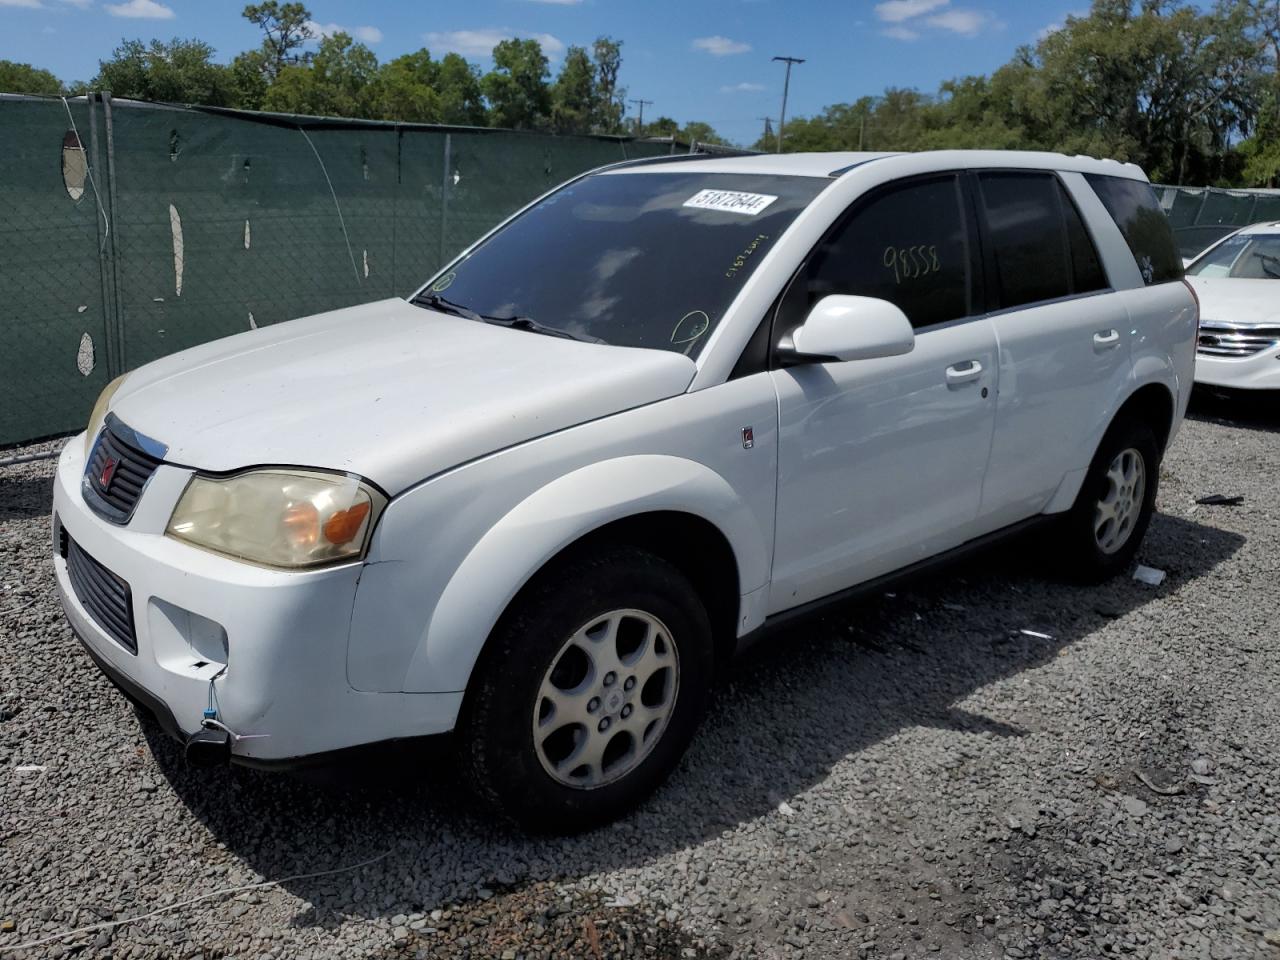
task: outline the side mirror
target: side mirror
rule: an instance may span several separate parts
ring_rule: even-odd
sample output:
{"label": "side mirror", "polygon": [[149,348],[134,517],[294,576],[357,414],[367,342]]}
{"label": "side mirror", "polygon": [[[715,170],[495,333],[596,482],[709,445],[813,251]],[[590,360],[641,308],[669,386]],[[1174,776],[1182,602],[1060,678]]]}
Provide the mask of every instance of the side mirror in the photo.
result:
{"label": "side mirror", "polygon": [[908,353],[914,348],[914,331],[909,320],[899,307],[886,300],[858,296],[830,295],[816,303],[803,323],[779,343],[778,351],[783,363],[789,365],[891,357]]}

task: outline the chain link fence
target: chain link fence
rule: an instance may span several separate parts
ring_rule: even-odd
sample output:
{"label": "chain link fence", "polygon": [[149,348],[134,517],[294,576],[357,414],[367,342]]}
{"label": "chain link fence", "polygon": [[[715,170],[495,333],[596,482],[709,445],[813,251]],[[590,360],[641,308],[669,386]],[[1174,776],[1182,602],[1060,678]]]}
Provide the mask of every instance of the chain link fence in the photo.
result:
{"label": "chain link fence", "polygon": [[[0,94],[0,447],[75,430],[83,424],[98,392],[112,377],[163,355],[222,336],[308,314],[411,292],[450,257],[526,202],[579,172],[608,163],[703,148],[679,143],[614,137],[554,136],[508,131],[301,117],[118,101],[104,95],[70,100]],[[1237,227],[1263,220],[1280,220],[1280,191],[1241,191],[1166,186],[1156,188],[1187,256]]]}
{"label": "chain link fence", "polygon": [[1244,226],[1267,221],[1280,221],[1280,190],[1237,190],[1180,186],[1156,186],[1156,191],[1163,209],[1170,219],[1182,256],[1189,259],[1223,237]]}
{"label": "chain link fence", "polygon": [[0,94],[0,446],[75,430],[83,424],[98,392],[112,377],[156,358],[212,339],[308,314],[411,292],[445,261],[527,201],[574,175],[602,164],[690,150],[686,145],[611,137],[555,136],[494,130],[294,117],[111,100],[108,96],[65,100]]}

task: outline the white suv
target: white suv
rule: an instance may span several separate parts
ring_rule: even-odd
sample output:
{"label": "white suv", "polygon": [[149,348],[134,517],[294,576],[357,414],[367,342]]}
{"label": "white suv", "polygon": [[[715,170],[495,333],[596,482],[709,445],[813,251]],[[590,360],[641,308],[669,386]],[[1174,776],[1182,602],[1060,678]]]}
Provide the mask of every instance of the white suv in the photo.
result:
{"label": "white suv", "polygon": [[1129,565],[1153,511],[1160,459],[1184,412],[1193,373],[1197,310],[1169,229],[1141,170],[1113,162],[1035,153],[944,152],[909,155],[827,154],[643,161],[593,171],[542,197],[474,245],[414,296],[340,310],[213,342],[139,368],[106,389],[83,438],[62,452],[54,491],[55,572],[68,618],[99,667],[186,745],[189,759],[280,766],[351,746],[452,731],[479,794],[528,827],[575,830],[619,814],[662,780],[687,747],[724,659],[776,624],[1032,523],[1048,523],[1066,568],[1084,578],[1108,577]]}

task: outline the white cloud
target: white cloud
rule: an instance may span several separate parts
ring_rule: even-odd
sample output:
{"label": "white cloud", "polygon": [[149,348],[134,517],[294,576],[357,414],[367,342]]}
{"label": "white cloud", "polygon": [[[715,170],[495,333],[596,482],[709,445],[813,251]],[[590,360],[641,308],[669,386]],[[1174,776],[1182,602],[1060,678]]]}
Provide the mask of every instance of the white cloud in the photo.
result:
{"label": "white cloud", "polygon": [[754,92],[764,91],[767,88],[762,84],[750,82],[739,82],[741,83],[730,85],[725,85],[720,88],[722,93]]}
{"label": "white cloud", "polygon": [[106,4],[105,8],[112,16],[128,18],[155,19],[173,19],[176,15],[172,9],[154,0],[128,0],[128,2],[117,4]]}
{"label": "white cloud", "polygon": [[900,23],[914,18],[948,5],[951,0],[885,0],[885,2],[878,3],[875,8],[875,13],[880,20],[890,23]]}
{"label": "white cloud", "polygon": [[89,9],[92,5],[92,0],[62,0],[62,2],[67,3],[82,10]]}
{"label": "white cloud", "polygon": [[929,25],[967,36],[974,36],[985,26],[992,22],[993,18],[988,14],[978,11],[970,10],[952,9],[924,19]]}
{"label": "white cloud", "polygon": [[920,34],[916,31],[901,25],[897,25],[885,29],[883,32],[884,35],[891,38],[906,41],[913,41],[919,39]]}
{"label": "white cloud", "polygon": [[1055,22],[1046,26],[1037,32],[1035,39],[1038,41],[1042,41],[1051,35],[1063,29],[1063,23],[1059,22]]}
{"label": "white cloud", "polygon": [[42,5],[40,0],[0,0],[0,6],[28,8],[31,9],[39,9]]}
{"label": "white cloud", "polygon": [[748,42],[736,41],[726,37],[716,35],[708,37],[698,38],[692,41],[692,48],[709,53],[714,56],[723,56],[746,53],[752,50],[752,46]]}
{"label": "white cloud", "polygon": [[548,59],[558,59],[565,49],[565,44],[555,36],[545,33],[529,33],[521,31],[514,31],[504,27],[470,30],[462,30],[426,33],[422,37],[434,52],[452,52],[473,58],[487,58],[498,43],[504,40],[519,38],[537,40]]}
{"label": "white cloud", "polygon": [[340,32],[346,33],[362,43],[369,44],[375,44],[383,41],[383,33],[379,28],[367,25],[352,27],[348,27],[333,23],[322,24],[314,21],[308,21],[307,26],[315,37],[328,37]]}

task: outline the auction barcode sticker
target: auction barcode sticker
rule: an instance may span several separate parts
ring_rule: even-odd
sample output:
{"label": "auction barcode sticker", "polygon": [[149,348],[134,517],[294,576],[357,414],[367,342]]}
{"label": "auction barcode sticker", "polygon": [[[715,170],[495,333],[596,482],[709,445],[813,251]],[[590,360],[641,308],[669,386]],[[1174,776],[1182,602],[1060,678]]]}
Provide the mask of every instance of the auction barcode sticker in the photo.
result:
{"label": "auction barcode sticker", "polygon": [[777,196],[727,190],[703,189],[686,201],[682,206],[735,213],[753,216],[757,215],[778,199]]}

